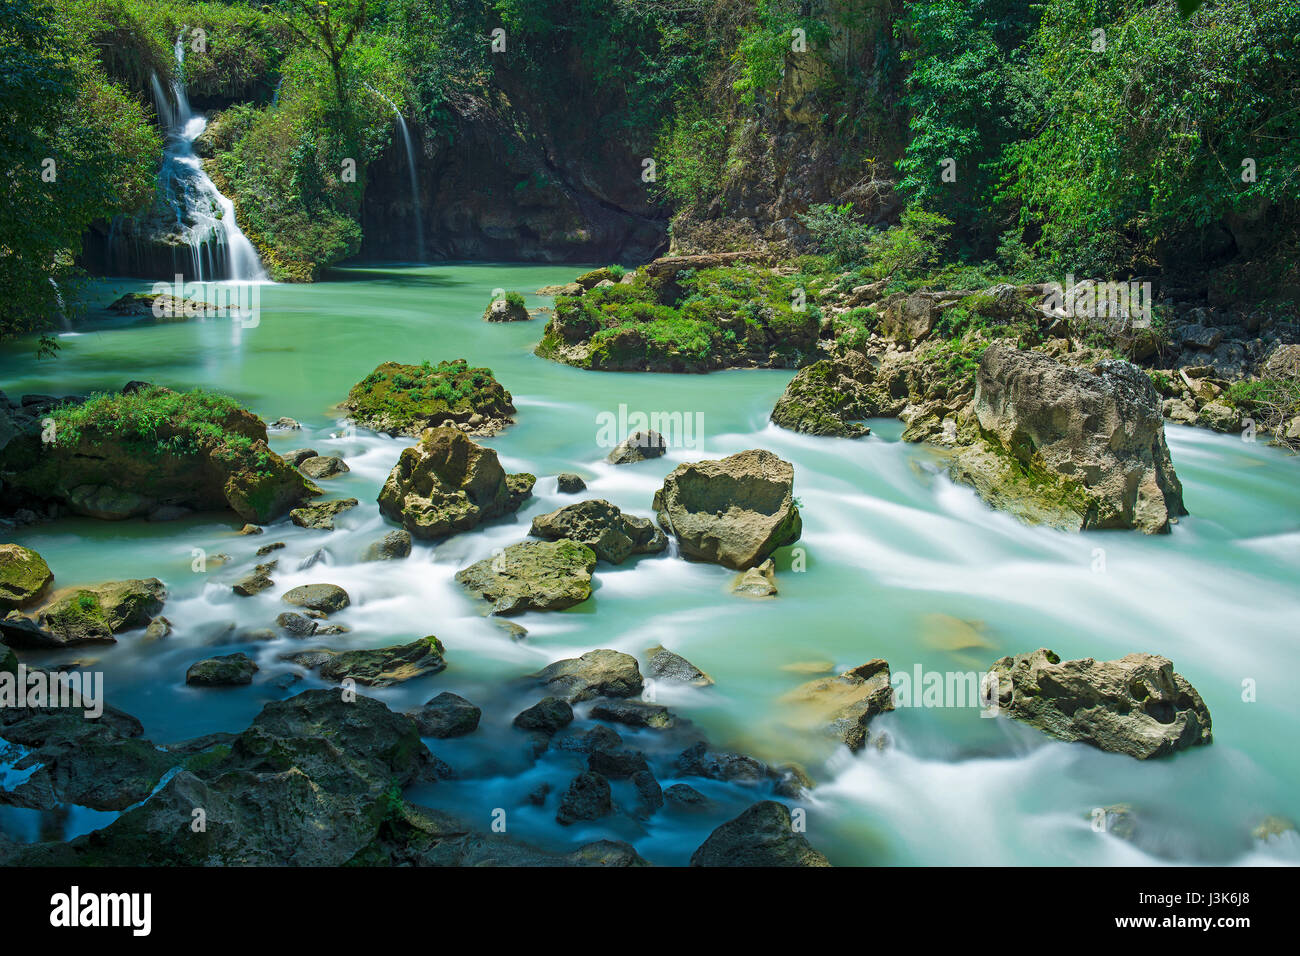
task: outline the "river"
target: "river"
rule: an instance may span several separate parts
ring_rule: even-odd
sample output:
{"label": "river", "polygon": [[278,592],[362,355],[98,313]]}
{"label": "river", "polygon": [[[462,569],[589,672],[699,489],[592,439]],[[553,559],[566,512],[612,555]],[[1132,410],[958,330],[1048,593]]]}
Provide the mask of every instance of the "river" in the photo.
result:
{"label": "river", "polygon": [[[778,430],[766,418],[792,373],[744,370],[698,376],[585,372],[534,357],[543,322],[488,324],[479,318],[495,288],[523,291],[532,306],[548,304],[531,290],[574,277],[578,266],[455,264],[352,268],[316,285],[263,285],[257,325],[221,319],[146,326],[92,312],[52,361],[36,362],[23,345],[0,357],[0,380],[6,393],[83,394],[141,379],[181,389],[202,386],[234,396],[268,421],[289,415],[304,429],[271,433],[276,451],[307,446],[344,457],[352,471],[322,483],[330,495],[361,500],[329,534],[280,522],[259,536],[241,538],[233,515],[200,515],[164,523],[64,519],[23,529],[16,540],[44,554],[60,586],[140,576],[163,578],[175,634],[151,645],[129,632],[116,645],[25,656],[29,664],[96,658],[110,703],[137,716],[157,743],[244,728],[265,703],[323,684],[313,675],[287,686],[278,679],[296,670],[276,658],[303,642],[240,640],[240,630],[273,627],[281,592],[321,580],[345,587],[354,604],[333,618],[351,628],[332,647],[384,646],[435,633],[447,647],[448,670],[405,686],[367,691],[395,708],[412,707],[447,689],[483,706],[482,729],[467,738],[428,742],[461,776],[409,794],[488,829],[494,808],[507,808],[513,834],[560,850],[603,837],[627,839],[656,864],[683,864],[720,818],[662,812],[643,824],[626,819],[564,828],[522,796],[543,779],[562,791],[574,768],[554,754],[533,765],[508,723],[538,692],[518,679],[552,661],[603,646],[637,655],[661,643],[713,675],[709,689],[658,687],[658,699],[705,729],[714,745],[804,766],[819,785],[795,805],[807,809],[807,838],[836,864],[1038,864],[1255,863],[1300,861],[1295,832],[1264,845],[1249,830],[1265,814],[1300,819],[1300,627],[1300,470],[1295,459],[1263,444],[1170,424],[1166,432],[1190,514],[1166,537],[1124,532],[1073,534],[1023,526],[944,478],[934,451],[900,441],[898,422],[877,420],[864,440],[821,439]],[[792,462],[805,527],[801,541],[777,554],[779,597],[761,602],[729,595],[730,571],[664,554],[597,569],[594,598],[568,612],[523,615],[528,638],[515,641],[455,586],[454,571],[526,536],[530,518],[575,500],[555,492],[558,471],[579,472],[593,495],[647,517],[653,492],[674,464],[764,447]],[[852,755],[792,726],[780,696],[815,675],[885,657],[895,672],[979,672],[998,657],[1042,647],[1073,657],[1113,658],[1138,650],[1166,655],[1202,694],[1214,718],[1214,745],[1149,763],[1054,740],[973,706],[901,708],[872,722],[890,745]],[[362,549],[389,529],[374,500],[406,440],[346,429],[335,406],[376,364],[462,358],[491,368],[515,399],[518,423],[490,440],[508,470],[537,474],[535,494],[517,516],[437,545],[419,543],[404,563],[360,563]],[[702,428],[693,447],[673,447],[663,459],[618,468],[603,462],[602,424],[632,412],[679,412]],[[237,650],[252,654],[262,669],[249,687],[215,690],[186,687],[184,673],[193,660]],[[282,540],[274,589],[252,598],[234,597],[229,584],[249,571],[255,547]],[[1093,809],[1123,802],[1141,818],[1142,838],[1131,843],[1094,830]],[[692,779],[690,783],[737,811],[757,797],[741,788]],[[104,825],[113,814],[72,813],[65,836]],[[150,284],[123,280],[95,284],[99,303]],[[35,825],[25,811],[7,811],[0,822],[18,836]],[[310,569],[297,567],[321,547],[326,551]],[[207,556],[207,571],[192,571],[196,552]],[[649,733],[619,730],[636,745]]]}

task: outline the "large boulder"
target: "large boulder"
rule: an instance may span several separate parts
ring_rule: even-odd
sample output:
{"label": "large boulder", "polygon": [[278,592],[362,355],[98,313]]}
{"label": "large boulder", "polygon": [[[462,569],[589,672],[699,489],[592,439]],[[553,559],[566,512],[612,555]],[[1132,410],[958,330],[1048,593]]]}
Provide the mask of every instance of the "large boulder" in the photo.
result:
{"label": "large boulder", "polygon": [[507,475],[501,467],[495,451],[479,445],[455,428],[439,427],[423,431],[419,444],[404,450],[378,496],[379,508],[384,515],[400,524],[415,537],[425,539],[439,538],[473,529],[484,521],[514,512],[530,496],[535,477],[527,474]]}
{"label": "large boulder", "polygon": [[661,553],[667,546],[666,536],[649,520],[626,514],[606,500],[588,499],[533,518],[531,530],[533,536],[552,541],[567,538],[590,547],[598,559],[619,565],[633,554]]}
{"label": "large boulder", "polygon": [[1146,373],[1125,361],[1102,360],[1090,371],[1064,365],[1041,353],[993,343],[985,350],[979,365],[974,406],[975,439],[957,454],[950,470],[954,478],[972,485],[985,500],[1028,521],[1073,530],[1100,528],[1136,528],[1148,533],[1168,533],[1171,519],[1186,514],[1180,482],[1172,466],[1164,435],[1160,399]]}
{"label": "large boulder", "polygon": [[113,643],[117,633],[147,626],[162,609],[166,595],[165,587],[160,580],[153,578],[111,582],[94,587],[76,588],[58,592],[40,612],[38,618],[39,628],[53,640],[53,644],[35,646],[66,646],[98,642]]}
{"label": "large boulder", "polygon": [[326,614],[342,610],[350,605],[350,598],[346,590],[336,585],[324,583],[297,586],[287,591],[281,599],[291,605]]}
{"label": "large boulder", "polygon": [[795,831],[791,814],[787,807],[774,801],[762,801],[751,806],[734,819],[719,826],[693,854],[690,861],[690,866],[819,867],[831,866],[826,858],[814,848],[802,834]]}
{"label": "large boulder", "polygon": [[999,710],[1062,740],[1086,742],[1103,750],[1128,754],[1139,759],[1163,756],[1184,748],[1212,743],[1211,716],[1204,702],[1193,686],[1173,670],[1172,661],[1154,654],[1136,653],[1108,662],[1089,658],[1062,662],[1056,653],[1044,648],[1028,654],[1003,657],[990,668],[998,681]]}
{"label": "large boulder", "polygon": [[244,520],[264,525],[321,492],[317,486],[268,448],[266,424],[227,398],[200,390],[184,393],[142,383],[119,393],[97,395],[80,405],[66,404],[49,410],[52,429],[41,428],[39,419],[0,452],[0,472],[6,485],[35,498],[59,502],[78,514],[108,520],[142,517],[168,507],[201,510],[232,510]]}
{"label": "large boulder", "polygon": [[343,407],[349,410],[357,423],[372,430],[415,437],[428,428],[450,422],[480,435],[494,434],[511,423],[515,411],[510,394],[495,379],[490,369],[471,367],[462,359],[437,364],[407,365],[390,362],[382,364],[351,389]]}
{"label": "large boulder", "polygon": [[480,708],[461,696],[450,692],[442,692],[425,704],[421,709],[410,712],[419,727],[421,734],[441,739],[463,736],[477,729],[482,713]]}
{"label": "large boulder", "polygon": [[598,649],[584,653],[578,658],[558,660],[532,676],[552,694],[572,702],[586,701],[598,696],[621,698],[633,697],[641,693],[644,685],[636,659],[630,655],[610,649]]}
{"label": "large boulder", "polygon": [[784,696],[781,701],[786,707],[786,719],[794,727],[805,730],[818,730],[842,740],[852,752],[861,749],[869,740],[869,722],[878,714],[895,709],[888,662],[876,659],[837,676],[822,678],[804,684]]}
{"label": "large boulder", "polygon": [[591,594],[591,575],[596,563],[596,556],[590,548],[568,539],[551,542],[524,542],[512,545],[492,557],[478,562],[458,572],[455,579],[465,588],[491,604],[491,613],[506,616],[530,610],[561,610],[585,601]]}
{"label": "large boulder", "polygon": [[798,509],[793,500],[793,466],[767,450],[748,450],[725,458],[678,465],[667,477],[652,501],[661,527],[676,537],[684,556],[719,563],[734,570],[744,570],[762,563],[778,548],[798,540],[802,527]]}
{"label": "large boulder", "polygon": [[0,544],[0,611],[19,609],[37,602],[53,579],[53,574],[39,553],[16,544]]}

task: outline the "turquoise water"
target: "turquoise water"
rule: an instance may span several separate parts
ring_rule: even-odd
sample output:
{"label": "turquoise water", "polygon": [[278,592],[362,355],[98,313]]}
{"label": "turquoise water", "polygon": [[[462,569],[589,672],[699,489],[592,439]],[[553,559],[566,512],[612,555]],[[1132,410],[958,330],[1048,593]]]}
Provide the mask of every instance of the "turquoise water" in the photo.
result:
{"label": "turquoise water", "polygon": [[[313,286],[263,285],[260,321],[248,329],[225,319],[151,326],[94,317],[63,339],[60,358],[39,364],[22,352],[0,356],[0,386],[8,393],[82,394],[138,378],[177,388],[210,387],[238,398],[268,421],[287,415],[304,423],[303,431],[272,433],[276,450],[307,446],[344,457],[353,471],[323,484],[331,494],[362,501],[328,534],[277,523],[259,537],[239,537],[234,516],[201,515],[166,523],[63,520],[22,530],[17,540],[45,555],[61,585],[156,575],[168,584],[172,637],[146,645],[137,631],[109,648],[78,647],[29,662],[96,659],[111,703],[140,717],[150,738],[162,743],[245,726],[265,703],[319,685],[314,676],[280,685],[296,669],[275,659],[302,641],[241,642],[241,630],[272,626],[285,589],[324,580],[347,588],[354,605],[334,618],[353,629],[330,646],[384,646],[433,632],[447,647],[448,670],[402,687],[368,692],[397,708],[415,706],[446,689],[484,707],[483,729],[464,740],[429,742],[462,776],[410,794],[487,828],[496,807],[510,813],[510,832],[559,849],[605,836],[629,840],[654,863],[683,863],[721,817],[699,820],[665,811],[644,824],[621,819],[565,829],[522,797],[542,780],[561,790],[575,769],[555,754],[534,767],[509,719],[539,695],[523,676],[551,661],[606,646],[638,655],[660,642],[690,659],[717,680],[708,689],[657,687],[658,699],[706,730],[715,745],[802,764],[820,785],[804,800],[809,840],[839,864],[1297,862],[1295,836],[1264,845],[1249,830],[1266,813],[1300,820],[1300,675],[1297,626],[1300,614],[1300,462],[1264,445],[1172,425],[1167,434],[1191,515],[1163,538],[1116,532],[1075,535],[1024,526],[945,479],[936,452],[899,441],[899,423],[880,420],[861,442],[814,438],[774,429],[766,419],[790,371],[732,371],[700,376],[592,373],[533,357],[543,322],[487,324],[479,318],[495,288],[530,290],[573,278],[575,266],[460,265],[355,269]],[[730,572],[665,554],[597,570],[594,598],[569,612],[522,616],[529,637],[515,642],[453,584],[454,571],[526,536],[531,517],[574,500],[556,493],[554,475],[576,470],[591,494],[648,517],[652,493],[676,463],[765,447],[793,463],[804,538],[778,554],[778,598],[756,602],[727,594]],[[979,672],[998,657],[1042,646],[1069,657],[1111,658],[1139,650],[1164,654],[1200,691],[1214,715],[1214,745],[1147,763],[1055,741],[972,706],[899,709],[872,724],[891,744],[852,755],[807,731],[780,698],[821,669],[837,671],[883,656],[898,671]],[[373,501],[406,440],[347,430],[335,406],[376,364],[462,358],[492,368],[519,408],[516,424],[490,441],[508,470],[537,474],[536,495],[515,518],[416,551],[400,564],[360,564],[362,549],[389,529]],[[623,413],[678,413],[701,430],[660,460],[616,468],[604,463],[604,421],[617,418]],[[188,689],[183,673],[194,660],[239,649],[263,667],[250,687],[227,690]],[[228,585],[249,571],[256,546],[284,540],[272,591],[236,599]],[[1093,808],[1127,802],[1144,818],[1143,837],[1134,845],[1091,829]],[[757,797],[743,789],[689,781],[736,811]],[[102,303],[147,283],[105,281],[95,292]],[[652,735],[623,733],[653,756]],[[191,570],[196,548],[208,557],[208,571]],[[326,552],[311,569],[297,566],[322,547]]]}

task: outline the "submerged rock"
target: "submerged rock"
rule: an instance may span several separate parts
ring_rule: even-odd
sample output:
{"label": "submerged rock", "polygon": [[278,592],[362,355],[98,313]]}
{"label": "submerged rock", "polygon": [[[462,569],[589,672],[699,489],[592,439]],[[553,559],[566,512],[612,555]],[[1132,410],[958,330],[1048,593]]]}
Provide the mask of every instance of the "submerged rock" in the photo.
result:
{"label": "submerged rock", "polygon": [[454,428],[439,427],[426,430],[421,436],[419,444],[404,450],[378,497],[380,512],[420,539],[434,539],[473,529],[484,521],[514,512],[530,496],[535,477],[527,474],[507,475],[501,467],[495,451],[479,445]]}
{"label": "submerged rock", "polygon": [[38,602],[53,579],[53,575],[39,553],[16,544],[0,544],[0,611],[19,609]]}
{"label": "submerged rock", "polygon": [[336,456],[314,456],[306,458],[297,464],[298,469],[310,478],[319,480],[331,478],[350,471],[350,469],[342,459]]}
{"label": "submerged rock", "polygon": [[48,605],[41,610],[37,623],[54,641],[56,647],[95,642],[113,643],[117,633],[147,626],[162,610],[167,592],[160,579],[152,578],[112,582],[89,588],[77,588],[57,593]]}
{"label": "submerged rock", "polygon": [[1136,653],[1108,662],[1089,658],[1062,662],[1054,652],[1041,648],[1031,653],[1001,658],[992,665],[991,672],[997,675],[1000,711],[1062,740],[1085,742],[1103,750],[1128,754],[1139,759],[1165,756],[1175,751],[1212,742],[1210,713],[1199,694],[1182,676],[1174,672],[1170,659],[1145,653]]}
{"label": "submerged rock", "polygon": [[200,660],[189,667],[186,673],[186,684],[205,686],[222,686],[245,685],[251,683],[253,675],[258,671],[258,666],[248,655],[241,653]]}
{"label": "submerged rock", "polygon": [[893,693],[888,662],[876,659],[837,676],[818,679],[802,685],[781,698],[781,703],[789,708],[787,720],[794,727],[805,730],[820,729],[840,739],[853,751],[859,750],[869,740],[869,723],[874,716],[894,709]]}
{"label": "submerged rock", "polygon": [[578,475],[571,473],[560,473],[557,477],[557,489],[560,493],[567,494],[575,494],[585,490],[587,486],[584,480]]}
{"label": "submerged rock", "polygon": [[749,450],[721,459],[679,465],[667,476],[661,489],[655,493],[653,504],[660,526],[676,537],[684,556],[719,563],[735,570],[744,570],[762,563],[778,548],[798,540],[802,527],[799,511],[793,500],[793,466],[767,450]]}
{"label": "submerged rock", "polygon": [[407,644],[380,648],[345,651],[332,655],[320,665],[320,675],[325,679],[339,682],[349,679],[368,686],[383,687],[431,674],[439,673],[446,668],[443,645],[435,636],[428,636]]}
{"label": "submerged rock", "polygon": [[428,428],[446,423],[463,424],[475,434],[484,435],[494,434],[511,423],[515,411],[510,394],[495,379],[490,369],[469,367],[464,359],[436,364],[406,365],[391,362],[382,364],[350,390],[347,400],[343,404],[358,424],[376,431],[417,437]]}
{"label": "submerged rock", "polygon": [[553,694],[572,702],[584,701],[600,696],[621,698],[636,697],[643,689],[643,681],[636,659],[624,653],[608,649],[598,649],[584,653],[578,658],[557,661],[533,675],[541,683]]}
{"label": "submerged rock", "polygon": [[404,559],[410,555],[412,548],[412,537],[409,531],[403,530],[396,530],[388,533],[380,540],[369,545],[363,556],[362,560],[366,562]]}
{"label": "submerged rock", "polygon": [[443,692],[427,702],[422,708],[411,713],[423,735],[442,739],[463,736],[477,729],[481,716],[481,709],[462,697],[450,692]]}
{"label": "submerged rock", "polygon": [[468,590],[490,603],[494,614],[511,615],[530,610],[561,610],[585,601],[591,594],[591,576],[597,559],[591,549],[567,539],[551,542],[524,542],[512,545],[493,557],[478,562],[458,572],[455,579]]}
{"label": "submerged rock", "polygon": [[733,580],[731,587],[732,593],[743,596],[754,597],[769,597],[776,596],[778,590],[775,584],[775,572],[773,560],[769,558],[760,565],[747,570],[737,575]]}
{"label": "submerged rock", "polygon": [[520,729],[552,734],[573,722],[574,716],[572,708],[566,700],[556,697],[546,697],[517,714],[513,721],[513,725]]}
{"label": "submerged rock", "polygon": [[718,827],[694,853],[690,861],[690,866],[825,867],[830,865],[828,860],[812,846],[802,834],[794,831],[792,818],[788,808],[774,801],[762,801],[751,806],[734,819]]}
{"label": "submerged rock", "polygon": [[667,546],[666,536],[649,520],[626,514],[609,502],[599,499],[588,499],[533,518],[530,532],[533,536],[553,541],[567,538],[589,547],[599,560],[619,565],[633,554],[661,553]]}
{"label": "submerged rock", "polygon": [[293,588],[284,594],[281,599],[289,604],[328,614],[341,610],[350,605],[350,598],[346,591],[337,585],[323,583],[317,584],[303,585]]}
{"label": "submerged rock", "polygon": [[354,498],[329,501],[310,505],[290,511],[290,518],[295,525],[305,528],[330,531],[334,530],[334,521],[339,515],[356,507],[360,503]]}
{"label": "submerged rock", "polygon": [[647,674],[656,679],[682,682],[701,687],[713,685],[714,681],[710,676],[682,657],[664,648],[660,644],[648,650]]}
{"label": "submerged rock", "polygon": [[620,723],[630,726],[658,729],[666,729],[674,726],[675,720],[668,708],[662,705],[636,700],[598,701],[590,711],[590,718]]}
{"label": "submerged rock", "polygon": [[1066,366],[1041,353],[994,344],[986,348],[979,365],[974,410],[977,438],[957,454],[950,470],[955,479],[972,485],[987,502],[1027,520],[1070,530],[1101,528],[1136,528],[1148,533],[1168,533],[1171,520],[1187,513],[1165,441],[1160,399],[1146,374],[1128,362],[1106,360],[1087,371]]}
{"label": "submerged rock", "polygon": [[634,432],[615,447],[606,458],[612,464],[630,464],[663,456],[666,451],[666,441],[661,433],[651,430],[642,430]]}
{"label": "submerged rock", "polygon": [[607,779],[599,773],[587,771],[576,776],[561,799],[556,816],[557,821],[563,825],[568,825],[585,820],[595,820],[613,813],[613,806],[611,790]]}

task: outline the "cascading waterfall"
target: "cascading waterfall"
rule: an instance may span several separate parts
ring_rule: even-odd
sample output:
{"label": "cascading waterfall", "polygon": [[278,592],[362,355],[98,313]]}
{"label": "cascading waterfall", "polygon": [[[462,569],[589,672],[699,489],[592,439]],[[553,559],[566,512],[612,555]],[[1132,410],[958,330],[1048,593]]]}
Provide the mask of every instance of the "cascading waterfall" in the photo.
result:
{"label": "cascading waterfall", "polygon": [[425,257],[422,220],[420,205],[414,146],[407,124],[398,106],[386,96],[373,88],[369,88],[388,103],[394,112],[398,130],[402,138],[407,160],[413,212],[415,223],[417,261],[423,262]]}
{"label": "cascading waterfall", "polygon": [[151,79],[158,115],[164,127],[165,145],[158,185],[158,200],[174,214],[173,233],[189,251],[189,263],[177,262],[177,270],[198,281],[266,281],[268,277],[254,246],[238,226],[233,202],[219,191],[205,171],[194,149],[194,142],[206,128],[207,118],[192,109],[183,80],[184,42],[179,38],[174,46],[177,66],[176,78],[167,92],[155,74]]}

